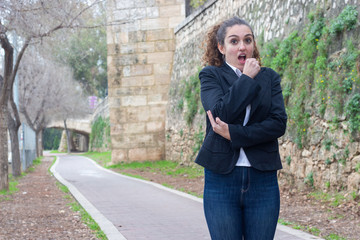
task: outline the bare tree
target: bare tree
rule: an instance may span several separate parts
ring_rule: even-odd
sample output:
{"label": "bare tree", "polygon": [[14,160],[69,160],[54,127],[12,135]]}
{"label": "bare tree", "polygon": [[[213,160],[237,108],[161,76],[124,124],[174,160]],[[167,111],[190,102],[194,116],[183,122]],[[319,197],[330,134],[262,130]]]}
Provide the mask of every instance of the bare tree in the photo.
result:
{"label": "bare tree", "polygon": [[37,156],[42,156],[43,147],[42,140],[42,134],[43,130],[50,121],[56,119],[64,120],[66,126],[66,118],[80,116],[80,117],[89,112],[89,108],[85,98],[82,96],[82,92],[80,86],[73,78],[73,74],[69,67],[57,63],[49,56],[43,56],[47,53],[33,47],[27,51],[23,59],[23,63],[19,70],[19,94],[20,110],[29,126],[35,131],[36,135]]}
{"label": "bare tree", "polygon": [[[79,17],[87,13],[87,10],[99,3],[102,0],[94,0],[89,4],[85,4],[84,0],[71,0],[67,1],[49,0],[45,1],[39,0],[19,0],[15,1],[11,0],[2,0],[0,7],[0,43],[5,52],[4,57],[4,63],[3,86],[0,93],[0,190],[4,189],[8,189],[8,174],[7,151],[7,134],[8,112],[7,107],[8,103],[12,98],[12,90],[15,77],[23,54],[28,46],[49,36],[54,32],[61,29],[81,27],[83,24]],[[15,65],[13,65],[13,48],[8,39],[9,32],[15,33],[22,38],[22,45],[16,58]],[[15,119],[17,110],[16,108],[12,109]],[[10,103],[11,107],[14,104]]]}

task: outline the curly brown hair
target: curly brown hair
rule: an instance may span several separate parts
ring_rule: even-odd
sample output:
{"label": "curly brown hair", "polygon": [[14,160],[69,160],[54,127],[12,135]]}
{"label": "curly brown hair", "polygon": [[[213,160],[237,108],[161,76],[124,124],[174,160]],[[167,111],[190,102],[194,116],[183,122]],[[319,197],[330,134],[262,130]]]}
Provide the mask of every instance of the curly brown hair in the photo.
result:
{"label": "curly brown hair", "polygon": [[[205,52],[202,59],[205,65],[220,66],[224,63],[224,59],[222,54],[218,48],[218,43],[223,46],[224,45],[224,41],[226,34],[228,28],[237,25],[245,25],[249,27],[253,34],[253,31],[250,25],[244,20],[237,17],[233,17],[220,23],[215,25],[216,26],[211,27],[207,34],[207,38],[205,42]],[[257,47],[255,43],[253,57],[257,59],[261,67],[261,61],[259,52]],[[253,35],[255,41],[254,33]]]}

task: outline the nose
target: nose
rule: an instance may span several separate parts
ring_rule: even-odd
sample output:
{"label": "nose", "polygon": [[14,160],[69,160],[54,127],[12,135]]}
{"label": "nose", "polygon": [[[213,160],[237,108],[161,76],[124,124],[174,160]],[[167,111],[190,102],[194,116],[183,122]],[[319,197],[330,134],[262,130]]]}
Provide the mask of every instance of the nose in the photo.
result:
{"label": "nose", "polygon": [[239,41],[239,50],[244,50],[245,49],[245,45],[243,41]]}

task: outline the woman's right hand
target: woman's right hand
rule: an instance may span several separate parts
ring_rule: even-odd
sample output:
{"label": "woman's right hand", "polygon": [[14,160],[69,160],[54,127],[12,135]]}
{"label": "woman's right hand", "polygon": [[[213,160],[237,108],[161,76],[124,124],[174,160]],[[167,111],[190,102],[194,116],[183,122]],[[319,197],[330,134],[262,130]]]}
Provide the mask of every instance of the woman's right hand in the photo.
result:
{"label": "woman's right hand", "polygon": [[257,74],[258,74],[260,70],[260,66],[258,62],[255,58],[248,58],[245,63],[243,71],[243,74],[245,74],[250,77],[254,79]]}

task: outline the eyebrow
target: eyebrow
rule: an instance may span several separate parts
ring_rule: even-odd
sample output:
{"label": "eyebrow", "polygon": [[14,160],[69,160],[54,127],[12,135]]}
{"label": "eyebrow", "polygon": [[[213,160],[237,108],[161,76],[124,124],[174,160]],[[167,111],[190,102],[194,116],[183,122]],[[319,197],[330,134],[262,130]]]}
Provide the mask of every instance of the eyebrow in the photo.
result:
{"label": "eyebrow", "polygon": [[[232,35],[228,36],[228,38],[233,37],[240,37],[237,35]],[[252,36],[253,38],[253,34],[249,34],[251,33],[247,34],[246,33],[245,37]]]}

